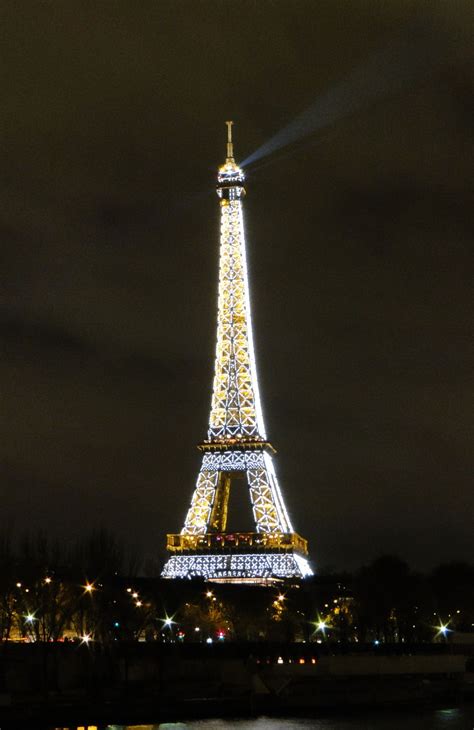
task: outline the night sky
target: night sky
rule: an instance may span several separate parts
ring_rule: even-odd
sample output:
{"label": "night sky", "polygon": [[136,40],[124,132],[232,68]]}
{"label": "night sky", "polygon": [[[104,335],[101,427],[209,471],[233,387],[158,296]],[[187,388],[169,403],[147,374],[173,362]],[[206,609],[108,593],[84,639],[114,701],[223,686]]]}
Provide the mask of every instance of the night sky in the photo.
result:
{"label": "night sky", "polygon": [[[339,87],[340,116],[249,166],[245,214],[258,369],[267,431],[278,452],[276,465],[294,528],[308,539],[315,568],[352,568],[383,553],[395,552],[422,570],[444,560],[473,558],[473,411],[472,284],[474,76],[472,2],[247,1],[225,2],[29,2],[2,6],[1,161],[1,440],[1,525],[14,533],[41,528],[52,535],[76,537],[94,526],[104,526],[138,546],[149,557],[162,558],[165,533],[180,531],[201,459],[195,445],[206,436],[212,377],[216,318],[219,208],[214,190],[216,171],[225,154],[225,119],[233,119],[237,161],[247,157],[308,108],[316,121],[319,98]],[[436,63],[409,82],[413,54],[399,58],[405,84],[350,106],[350,75],[378,54],[421,30],[435,50]],[[245,522],[247,499],[243,485],[235,485],[233,523]]]}

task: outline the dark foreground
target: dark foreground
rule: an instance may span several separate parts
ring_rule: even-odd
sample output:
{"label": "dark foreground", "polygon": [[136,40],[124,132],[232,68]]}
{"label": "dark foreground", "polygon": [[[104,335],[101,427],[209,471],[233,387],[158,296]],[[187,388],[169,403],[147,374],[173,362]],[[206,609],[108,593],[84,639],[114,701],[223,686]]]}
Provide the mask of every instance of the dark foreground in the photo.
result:
{"label": "dark foreground", "polygon": [[360,711],[367,708],[415,708],[421,711],[430,708],[459,706],[474,699],[474,647],[421,645],[417,646],[353,646],[349,649],[313,644],[243,644],[213,645],[197,644],[116,644],[109,647],[63,644],[1,645],[0,650],[0,728],[18,728],[75,727],[79,725],[125,725],[181,721],[193,718],[279,716],[320,716],[325,713]]}

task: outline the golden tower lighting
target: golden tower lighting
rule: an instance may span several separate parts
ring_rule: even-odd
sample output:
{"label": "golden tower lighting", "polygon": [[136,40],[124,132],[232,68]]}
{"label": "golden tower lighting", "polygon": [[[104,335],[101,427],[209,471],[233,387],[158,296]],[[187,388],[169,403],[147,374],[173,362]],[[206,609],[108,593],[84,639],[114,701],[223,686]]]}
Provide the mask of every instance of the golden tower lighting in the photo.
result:
{"label": "golden tower lighting", "polygon": [[[168,535],[167,548],[170,554],[161,575],[168,578],[203,577],[207,579],[240,582],[253,581],[257,582],[294,577],[302,578],[312,574],[307,558],[307,542],[294,531],[284,503],[273,465],[275,451],[267,439],[261,407],[254,352],[242,204],[245,193],[245,177],[242,169],[235,163],[232,136],[232,121],[227,123],[227,154],[225,162],[218,170],[217,192],[220,205],[220,244],[217,339],[212,398],[207,439],[198,447],[202,453],[202,464],[181,533]],[[245,475],[255,524],[255,532],[226,532],[229,493],[233,479]]]}

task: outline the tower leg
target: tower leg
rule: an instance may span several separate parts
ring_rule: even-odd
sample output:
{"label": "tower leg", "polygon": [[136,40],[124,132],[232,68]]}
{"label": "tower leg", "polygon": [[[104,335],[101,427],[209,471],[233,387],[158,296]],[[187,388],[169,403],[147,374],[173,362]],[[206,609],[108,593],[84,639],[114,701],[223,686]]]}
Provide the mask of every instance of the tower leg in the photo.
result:
{"label": "tower leg", "polygon": [[247,476],[251,501],[257,532],[270,532],[291,533],[293,529],[284,505],[271,458],[268,454],[262,453],[258,462],[247,468]]}
{"label": "tower leg", "polygon": [[266,532],[291,533],[293,529],[284,505],[270,455],[262,451],[227,451],[221,453],[204,455],[190,507],[181,534],[205,534],[210,531],[216,532],[225,530],[231,477],[232,472],[246,472],[250,497],[257,532]]}
{"label": "tower leg", "polygon": [[198,476],[195,490],[192,499],[191,504],[186,517],[184,526],[182,530],[182,534],[205,534],[208,530],[212,510],[214,503],[220,473],[216,470],[210,470],[206,468],[203,459],[203,465]]}

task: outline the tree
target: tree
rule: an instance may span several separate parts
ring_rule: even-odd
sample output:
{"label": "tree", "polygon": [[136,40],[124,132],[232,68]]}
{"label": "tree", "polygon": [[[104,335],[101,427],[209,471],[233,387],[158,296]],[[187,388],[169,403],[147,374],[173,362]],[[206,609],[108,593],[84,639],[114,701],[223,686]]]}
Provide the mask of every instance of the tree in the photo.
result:
{"label": "tree", "polygon": [[414,597],[416,581],[416,577],[411,574],[407,563],[396,556],[388,555],[379,558],[360,570],[355,579],[354,590],[360,635],[363,640],[370,638],[385,642],[404,641],[409,640],[410,636],[409,627],[415,623],[416,611]]}
{"label": "tree", "polygon": [[439,565],[433,572],[430,580],[434,597],[435,610],[442,622],[449,622],[449,628],[464,632],[472,631],[472,626],[474,622],[474,566],[460,561]]}

